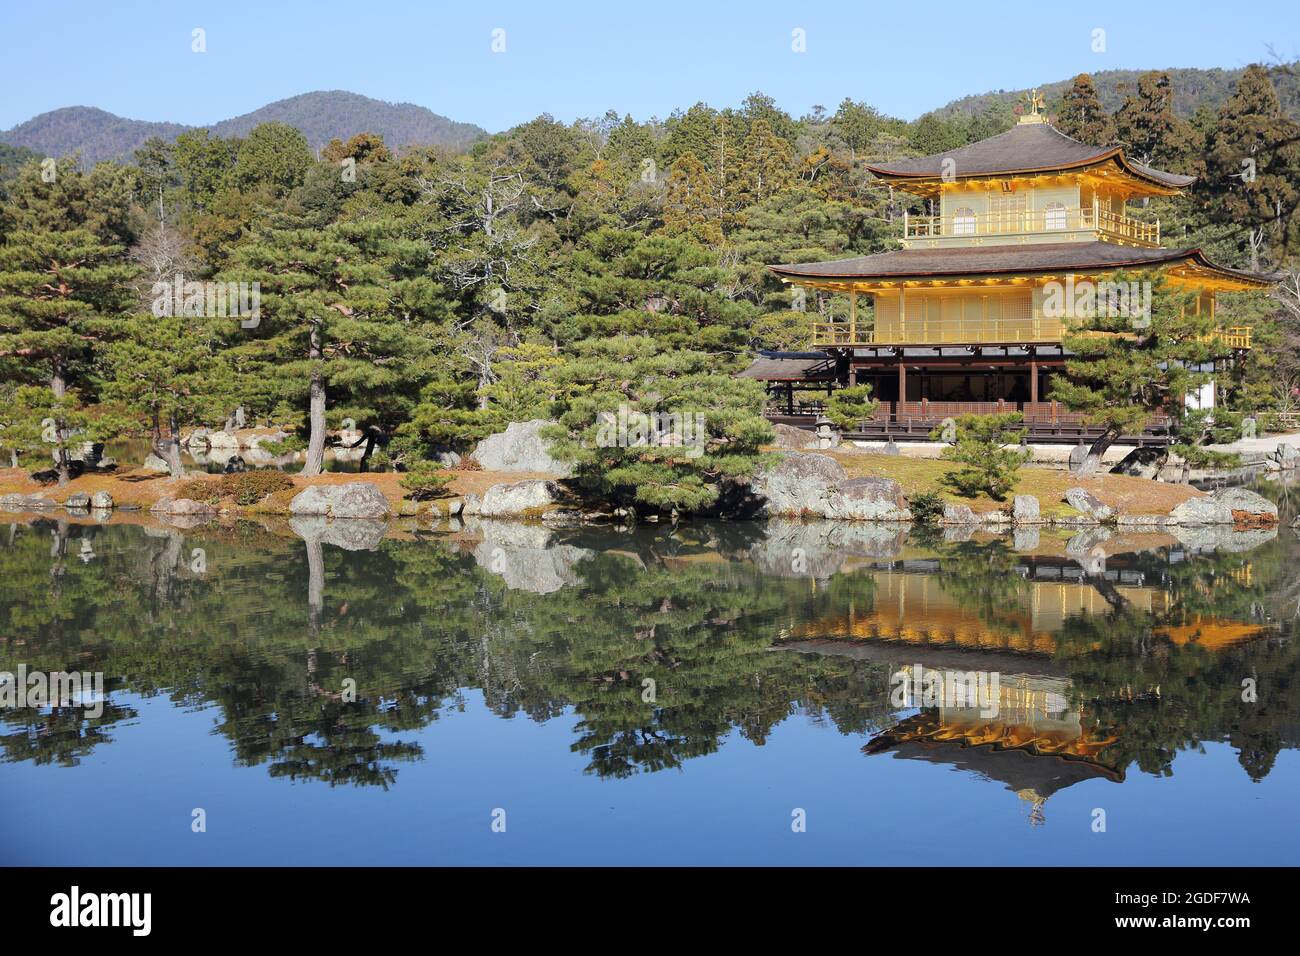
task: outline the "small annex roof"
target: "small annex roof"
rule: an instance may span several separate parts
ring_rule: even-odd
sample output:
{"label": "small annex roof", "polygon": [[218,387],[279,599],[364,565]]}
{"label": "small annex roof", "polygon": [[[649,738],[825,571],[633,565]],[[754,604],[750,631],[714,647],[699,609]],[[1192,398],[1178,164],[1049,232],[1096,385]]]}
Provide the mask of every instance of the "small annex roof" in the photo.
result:
{"label": "small annex roof", "polygon": [[836,359],[824,352],[785,352],[765,351],[737,376],[765,381],[804,382],[824,382],[836,380]]}
{"label": "small annex roof", "polygon": [[1165,190],[1179,190],[1192,184],[1196,177],[1177,174],[1155,169],[1128,159],[1120,146],[1096,147],[1075,140],[1046,123],[1020,124],[1003,133],[947,152],[877,164],[867,164],[867,169],[880,178],[907,189],[907,182],[946,181],[1033,173],[1038,174],[1088,168],[1107,163],[1115,163],[1131,176]]}
{"label": "small annex roof", "polygon": [[902,249],[854,258],[809,263],[772,265],[768,268],[785,281],[813,283],[890,282],[942,278],[978,278],[1035,274],[1104,272],[1182,264],[1243,288],[1265,288],[1274,280],[1269,276],[1227,268],[1209,261],[1199,248],[1169,249],[1123,246],[1101,241],[938,248]]}

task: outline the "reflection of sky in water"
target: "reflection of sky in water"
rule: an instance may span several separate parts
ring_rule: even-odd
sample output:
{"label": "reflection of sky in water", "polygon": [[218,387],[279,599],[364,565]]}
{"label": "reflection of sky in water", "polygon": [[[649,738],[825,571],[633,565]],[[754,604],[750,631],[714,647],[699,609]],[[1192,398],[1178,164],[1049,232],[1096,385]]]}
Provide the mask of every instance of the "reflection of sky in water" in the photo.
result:
{"label": "reflection of sky in water", "polygon": [[[1145,542],[1156,550],[1129,549],[1122,540],[1036,541],[1030,554],[991,540],[922,542],[892,528],[815,530],[784,525],[555,532],[537,526],[495,525],[424,540],[386,540],[362,523],[277,525],[276,535],[111,527],[90,533],[49,522],[0,537],[0,604],[14,604],[0,671],[54,643],[108,670],[109,724],[71,768],[37,763],[20,747],[0,767],[0,862],[65,864],[790,863],[889,864],[1293,864],[1300,842],[1290,817],[1300,773],[1295,707],[1267,696],[1297,682],[1300,653],[1292,648],[1295,536]],[[969,678],[975,697],[892,700],[891,676]],[[353,672],[383,686],[359,715],[338,706],[337,680]],[[1241,674],[1258,674],[1265,697],[1250,707],[1235,700]],[[9,719],[0,733],[39,742],[77,725],[33,731]],[[641,674],[655,673],[662,699],[640,706]],[[191,546],[206,549],[208,573],[187,573]],[[159,694],[141,696],[141,673],[158,673]],[[394,772],[357,786],[368,762]],[[190,832],[193,808],[206,810],[207,833]],[[807,811],[807,833],[791,833],[793,809]],[[506,810],[507,833],[490,831],[493,809]],[[1094,809],[1106,810],[1107,833],[1092,832]],[[1270,739],[1278,753],[1238,756]],[[41,619],[52,588],[61,614]],[[336,775],[336,786],[310,776],[317,768]]]}
{"label": "reflection of sky in water", "polygon": [[[1205,753],[1180,754],[1173,779],[1131,773],[1121,786],[1097,779],[1055,793],[1038,828],[1027,825],[1027,806],[998,783],[937,765],[861,756],[861,738],[801,719],[786,720],[761,748],[731,736],[717,753],[675,771],[602,781],[583,774],[584,757],[570,752],[572,714],[540,724],[521,718],[501,720],[471,692],[464,713],[451,713],[418,733],[426,758],[401,768],[401,783],[387,791],[272,780],[259,768],[231,769],[225,742],[209,733],[211,716],[206,710],[182,711],[159,699],[131,701],[142,717],[73,773],[57,768],[7,765],[0,774],[6,789],[3,855],[6,861],[57,864],[411,864],[520,863],[602,864],[815,863],[891,865],[1080,864],[1291,864],[1300,850],[1300,838],[1288,820],[1300,782],[1300,753],[1285,751],[1265,781],[1252,785],[1228,745],[1207,744]],[[190,833],[190,811],[200,805],[207,811],[208,833]],[[808,811],[808,832],[792,834],[789,815],[796,806]],[[489,815],[498,806],[507,811],[507,833],[492,834]],[[1107,833],[1091,832],[1092,810],[1107,810]],[[42,794],[40,799],[14,800],[14,793]]]}

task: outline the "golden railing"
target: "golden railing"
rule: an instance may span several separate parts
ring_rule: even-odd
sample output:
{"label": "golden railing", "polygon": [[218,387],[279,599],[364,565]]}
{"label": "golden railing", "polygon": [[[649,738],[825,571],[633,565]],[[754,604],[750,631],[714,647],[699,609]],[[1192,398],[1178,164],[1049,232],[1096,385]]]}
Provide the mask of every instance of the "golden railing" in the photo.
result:
{"label": "golden railing", "polygon": [[984,213],[961,216],[954,215],[915,217],[904,214],[904,239],[981,237],[1088,230],[1125,242],[1158,247],[1160,240],[1160,224],[1144,222],[1094,206]]}
{"label": "golden railing", "polygon": [[1040,317],[1022,317],[973,320],[957,319],[908,319],[901,323],[894,321],[880,329],[864,329],[842,322],[813,322],[813,345],[819,347],[846,347],[876,345],[1004,344],[1059,342],[1062,337],[1062,324],[1059,319]]}
{"label": "golden railing", "polygon": [[1235,326],[1218,330],[1212,335],[1225,345],[1234,349],[1248,349],[1252,348],[1251,341],[1252,326]]}
{"label": "golden railing", "polygon": [[[812,347],[854,347],[900,345],[986,344],[1056,343],[1062,341],[1065,334],[1061,320],[1052,318],[1019,318],[975,322],[964,320],[908,320],[901,325],[894,323],[881,330],[862,328],[843,322],[813,322]],[[1212,332],[1212,336],[1231,349],[1250,349],[1252,328],[1248,326],[1234,326]]]}

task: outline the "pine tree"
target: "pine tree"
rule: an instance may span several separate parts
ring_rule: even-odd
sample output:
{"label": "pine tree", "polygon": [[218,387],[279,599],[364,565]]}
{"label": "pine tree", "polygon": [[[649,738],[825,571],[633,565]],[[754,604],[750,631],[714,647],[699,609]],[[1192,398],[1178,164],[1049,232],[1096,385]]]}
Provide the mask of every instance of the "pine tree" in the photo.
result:
{"label": "pine tree", "polygon": [[1190,124],[1176,116],[1173,111],[1173,92],[1168,73],[1159,71],[1152,71],[1140,75],[1137,92],[1127,97],[1115,117],[1116,133],[1128,156],[1140,163],[1177,171],[1190,164],[1198,149],[1195,133]]}
{"label": "pine tree", "polygon": [[23,170],[6,211],[12,223],[0,248],[0,354],[19,358],[18,373],[24,383],[46,387],[50,395],[37,401],[53,423],[47,433],[54,450],[60,484],[66,484],[70,476],[68,451],[73,432],[86,423],[72,420],[79,400],[93,384],[92,377],[98,349],[115,333],[121,313],[132,299],[129,284],[137,269],[123,260],[123,245],[110,241],[117,218],[111,211],[111,202],[70,159],[55,165],[53,178],[48,183],[35,163]]}
{"label": "pine tree", "polygon": [[1294,239],[1298,226],[1294,218],[1300,195],[1300,125],[1284,116],[1272,81],[1263,66],[1252,65],[1245,70],[1233,94],[1223,104],[1206,143],[1206,187],[1198,193],[1204,213],[1214,222],[1237,227],[1243,232],[1252,270],[1260,270],[1261,255],[1272,243],[1272,262],[1279,262],[1289,239]]}
{"label": "pine tree", "polygon": [[1096,146],[1108,146],[1114,141],[1116,133],[1114,121],[1102,106],[1091,76],[1085,72],[1075,77],[1072,86],[1064,94],[1054,125],[1061,132],[1081,142]]}
{"label": "pine tree", "polygon": [[[225,279],[259,284],[261,311],[258,325],[244,333],[233,351],[246,383],[256,378],[268,386],[260,398],[295,403],[307,394],[309,435],[303,475],[314,476],[322,470],[326,439],[328,391],[334,389],[340,413],[387,432],[408,408],[421,375],[427,373],[427,346],[417,314],[402,305],[402,290],[419,297],[409,284],[418,281],[408,273],[428,265],[421,257],[427,246],[401,238],[394,220],[335,223],[324,229],[265,228],[237,252]],[[396,281],[408,272],[406,287]]]}
{"label": "pine tree", "polygon": [[[1166,413],[1177,425],[1186,414],[1185,398],[1211,379],[1212,373],[1200,370],[1229,356],[1228,349],[1213,337],[1215,321],[1206,310],[1197,311],[1195,296],[1172,287],[1161,278],[1152,284],[1150,316],[1138,310],[1136,295],[1120,302],[1120,308],[1110,308],[1100,301],[1092,314],[1070,316],[1063,345],[1076,357],[1066,360],[1067,375],[1054,377],[1051,397],[1104,430],[1090,448],[1079,474],[1090,475],[1098,468],[1107,449],[1123,434],[1140,434],[1155,414]],[[1110,279],[1126,288],[1135,277],[1118,273]],[[1098,300],[1105,299],[1099,282]]]}

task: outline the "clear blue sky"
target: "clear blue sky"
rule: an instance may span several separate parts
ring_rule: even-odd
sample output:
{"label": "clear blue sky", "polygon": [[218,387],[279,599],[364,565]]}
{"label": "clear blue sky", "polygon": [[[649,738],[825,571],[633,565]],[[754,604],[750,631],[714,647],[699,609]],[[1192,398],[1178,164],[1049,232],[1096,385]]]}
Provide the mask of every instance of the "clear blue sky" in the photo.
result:
{"label": "clear blue sky", "polygon": [[[130,118],[204,124],[247,112],[274,100],[317,89],[345,89],[386,100],[411,102],[496,132],[547,111],[562,121],[601,115],[608,107],[644,120],[703,100],[716,106],[737,105],[750,91],[761,90],[797,116],[819,103],[831,110],[846,95],[908,119],[964,94],[1023,87],[1109,68],[1236,67],[1267,58],[1270,43],[1286,59],[1300,54],[1300,23],[1295,0],[1150,2],[1146,0],[1024,3],[917,0],[854,2],[722,2],[718,0],[551,0],[547,2],[347,0],[232,2],[39,2],[0,0],[0,59],[9,80],[0,103],[0,130],[62,105],[96,106]],[[206,30],[207,53],[191,53],[191,30]],[[495,55],[490,49],[494,28],[505,29],[506,51]],[[792,30],[806,30],[807,52],[791,52]],[[1092,32],[1106,30],[1106,53],[1092,52]]]}

